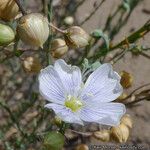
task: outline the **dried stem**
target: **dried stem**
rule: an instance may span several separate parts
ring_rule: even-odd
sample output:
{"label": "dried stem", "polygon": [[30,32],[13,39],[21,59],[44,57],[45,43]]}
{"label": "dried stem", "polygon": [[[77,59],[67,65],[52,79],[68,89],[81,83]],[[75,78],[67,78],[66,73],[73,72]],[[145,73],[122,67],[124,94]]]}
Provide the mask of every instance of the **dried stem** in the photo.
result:
{"label": "dried stem", "polygon": [[20,0],[15,0],[15,2],[16,2],[18,6],[20,11],[21,11],[23,15],[26,15],[27,14],[25,10],[21,4]]}
{"label": "dried stem", "polygon": [[67,33],[65,31],[58,28],[51,23],[48,23],[49,25],[50,26],[54,29],[63,34]]}

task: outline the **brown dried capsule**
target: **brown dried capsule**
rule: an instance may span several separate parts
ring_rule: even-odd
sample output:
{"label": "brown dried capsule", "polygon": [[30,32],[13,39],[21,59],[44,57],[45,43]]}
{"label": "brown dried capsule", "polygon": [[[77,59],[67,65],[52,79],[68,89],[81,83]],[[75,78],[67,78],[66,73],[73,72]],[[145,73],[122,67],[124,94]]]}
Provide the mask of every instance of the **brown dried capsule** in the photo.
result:
{"label": "brown dried capsule", "polygon": [[125,125],[130,128],[132,128],[133,124],[132,120],[129,114],[125,114],[121,119],[121,123]]}
{"label": "brown dried capsule", "polygon": [[67,46],[65,41],[62,39],[54,39],[51,44],[51,52],[53,57],[56,58],[60,58],[67,53],[68,50],[68,46]]}
{"label": "brown dried capsule", "polygon": [[29,56],[23,59],[23,66],[24,70],[28,73],[38,73],[41,69],[41,67],[42,69],[41,64],[38,58],[31,56]]}
{"label": "brown dried capsule", "polygon": [[90,38],[89,34],[88,34],[81,28],[77,26],[73,26],[66,30],[65,39],[66,42],[69,47],[76,48],[81,48],[87,46],[89,44]]}
{"label": "brown dried capsule", "polygon": [[93,133],[94,137],[98,139],[99,140],[103,141],[104,142],[109,142],[110,140],[110,131],[109,130],[105,130],[105,129],[101,131],[97,131]]}
{"label": "brown dried capsule", "polygon": [[121,78],[121,82],[120,80],[122,86],[124,87],[122,88],[128,88],[132,86],[133,82],[133,76],[129,73],[125,71],[122,71],[120,74]]}
{"label": "brown dried capsule", "polygon": [[117,142],[121,143],[126,142],[129,136],[129,128],[125,125],[121,123],[119,126],[114,127],[113,126],[110,130],[111,139]]}
{"label": "brown dried capsule", "polygon": [[33,13],[26,15],[21,18],[17,26],[17,32],[22,41],[30,45],[39,47],[43,47],[43,45],[46,41],[48,39],[49,33],[49,28],[47,18],[46,18],[42,15],[38,13]]}
{"label": "brown dried capsule", "polygon": [[0,0],[0,18],[5,21],[10,21],[10,20],[15,18],[17,15],[19,11],[19,9],[15,1],[16,0]]}

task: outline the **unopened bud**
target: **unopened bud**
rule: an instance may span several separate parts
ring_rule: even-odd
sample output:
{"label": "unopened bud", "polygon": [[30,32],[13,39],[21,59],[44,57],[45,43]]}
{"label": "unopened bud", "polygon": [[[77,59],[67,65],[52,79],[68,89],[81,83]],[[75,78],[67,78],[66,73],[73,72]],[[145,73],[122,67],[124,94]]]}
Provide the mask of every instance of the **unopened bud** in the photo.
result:
{"label": "unopened bud", "polygon": [[0,24],[0,46],[9,44],[10,43],[14,40],[15,36],[14,32],[10,27],[6,25]]}
{"label": "unopened bud", "polygon": [[128,88],[132,86],[133,82],[133,76],[129,73],[125,71],[122,71],[120,74],[121,78],[121,82],[120,80],[122,86],[124,87],[122,88]]}
{"label": "unopened bud", "polygon": [[73,26],[66,30],[65,39],[66,42],[69,47],[76,48],[81,48],[87,46],[89,43],[90,38],[89,34],[88,34],[81,28],[77,26]]}
{"label": "unopened bud", "polygon": [[121,119],[121,123],[125,125],[129,128],[132,128],[133,124],[132,120],[129,114],[125,114]]}
{"label": "unopened bud", "polygon": [[43,149],[50,150],[62,150],[64,143],[65,140],[64,135],[63,136],[60,132],[52,131],[50,132],[48,132],[45,136],[43,142]]}
{"label": "unopened bud", "polygon": [[76,149],[77,150],[89,150],[88,146],[85,144],[81,144],[77,146]]}
{"label": "unopened bud", "polygon": [[42,15],[38,13],[33,13],[26,15],[21,18],[18,24],[17,28],[17,32],[21,39],[21,40],[27,44],[34,46],[41,47],[43,47],[43,45],[46,41],[48,39],[49,33],[49,28],[47,19]]}
{"label": "unopened bud", "polygon": [[17,15],[19,11],[19,9],[15,1],[16,0],[0,0],[0,18],[5,21],[10,21],[10,20],[15,18]]}
{"label": "unopened bud", "polygon": [[105,130],[99,131],[94,132],[94,137],[98,139],[99,140],[103,141],[104,142],[109,142],[110,140],[110,132],[111,131],[107,130],[103,129]]}
{"label": "unopened bud", "polygon": [[55,58],[59,58],[66,54],[68,50],[68,46],[67,46],[65,41],[62,39],[56,39],[52,41],[51,46],[51,52],[53,57]]}
{"label": "unopened bud", "polygon": [[38,58],[31,56],[27,56],[29,57],[24,58],[23,62],[23,66],[24,70],[28,73],[38,73],[41,69],[41,67],[42,69],[41,64]]}
{"label": "unopened bud", "polygon": [[71,25],[74,23],[74,18],[71,16],[69,16],[65,18],[64,21],[65,24],[70,26]]}
{"label": "unopened bud", "polygon": [[111,139],[117,142],[121,143],[126,142],[129,136],[129,129],[126,125],[122,124],[118,125],[120,126],[113,127],[110,129],[111,137]]}
{"label": "unopened bud", "polygon": [[55,125],[56,124],[58,126],[60,126],[62,124],[62,120],[57,116],[56,116],[53,121]]}

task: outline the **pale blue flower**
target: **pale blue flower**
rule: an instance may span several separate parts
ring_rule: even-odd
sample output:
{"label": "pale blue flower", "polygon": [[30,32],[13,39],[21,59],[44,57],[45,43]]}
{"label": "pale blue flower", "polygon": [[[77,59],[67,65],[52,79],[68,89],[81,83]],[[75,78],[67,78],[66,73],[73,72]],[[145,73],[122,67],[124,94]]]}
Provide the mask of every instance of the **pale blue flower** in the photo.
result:
{"label": "pale blue flower", "polygon": [[120,84],[120,77],[117,73],[113,71],[111,64],[103,64],[90,75],[85,84],[82,82],[82,78],[80,69],[76,66],[67,65],[64,60],[59,59],[55,62],[54,66],[49,66],[42,70],[39,76],[39,89],[42,96],[50,102],[44,107],[54,110],[57,116],[64,121],[70,123],[75,123],[83,125],[83,122],[92,122],[100,124],[114,126],[120,124],[120,118],[122,117],[126,110],[124,105],[120,103],[111,102],[120,96],[122,92],[122,87]]}

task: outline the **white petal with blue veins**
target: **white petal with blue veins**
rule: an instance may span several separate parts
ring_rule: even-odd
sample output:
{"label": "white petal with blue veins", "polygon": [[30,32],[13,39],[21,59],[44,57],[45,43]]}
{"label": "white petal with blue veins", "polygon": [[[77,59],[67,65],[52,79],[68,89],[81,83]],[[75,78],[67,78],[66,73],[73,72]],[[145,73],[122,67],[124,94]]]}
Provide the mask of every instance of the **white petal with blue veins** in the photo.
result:
{"label": "white petal with blue veins", "polygon": [[50,103],[52,104],[49,104],[45,105],[46,108],[53,109],[57,116],[62,120],[68,123],[74,123],[78,124],[83,125],[83,123],[81,119],[79,117],[78,113],[75,113],[73,112],[68,108],[64,106],[56,104]]}
{"label": "white petal with blue veins", "polygon": [[60,104],[64,104],[65,98],[65,90],[61,81],[61,79],[60,79],[58,74],[53,67],[54,66],[49,66],[45,68],[46,69],[41,70],[39,77],[39,90],[42,96],[49,101],[52,102]]}

